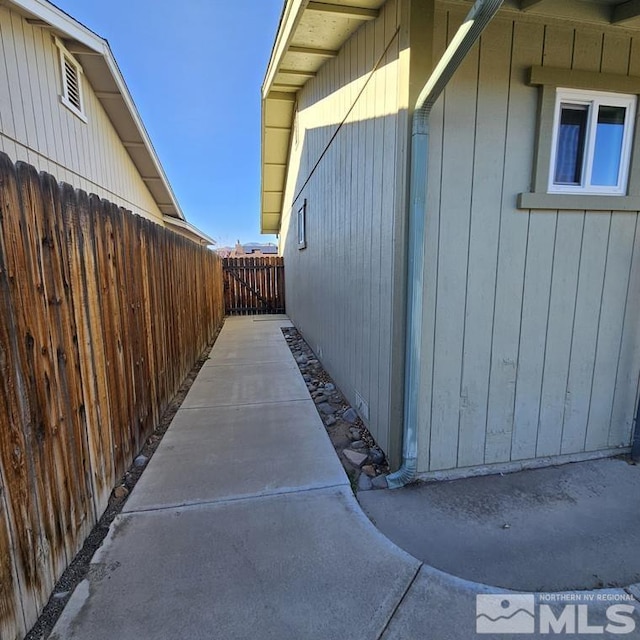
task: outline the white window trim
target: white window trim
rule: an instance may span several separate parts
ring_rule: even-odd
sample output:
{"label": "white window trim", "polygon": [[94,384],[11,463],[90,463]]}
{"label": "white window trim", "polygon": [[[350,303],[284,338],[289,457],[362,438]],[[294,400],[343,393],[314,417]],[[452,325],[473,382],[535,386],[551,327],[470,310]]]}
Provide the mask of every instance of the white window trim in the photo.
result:
{"label": "white window trim", "polygon": [[[548,194],[574,194],[616,196],[625,195],[627,191],[632,147],[637,99],[635,95],[577,89],[557,88],[556,93],[548,183]],[[554,183],[561,104],[566,102],[590,106],[589,125],[585,142],[585,160],[583,164],[581,185],[570,185],[558,184]],[[595,186],[590,184],[594,156],[595,138],[597,119],[594,115],[600,105],[625,107],[627,110],[624,128],[620,162],[620,169],[617,186]]]}
{"label": "white window trim", "polygon": [[302,205],[297,211],[297,228],[298,250],[305,249],[307,245],[306,240],[306,215],[307,201],[305,198]]}
{"label": "white window trim", "polygon": [[[83,79],[84,73],[82,68],[73,55],[66,48],[60,39],[54,36],[54,40],[59,52],[59,63],[62,92],[60,96],[60,102],[76,116],[85,123],[89,122],[84,111]],[[79,100],[81,108],[79,110],[68,98],[68,90],[67,79],[65,69],[65,59],[72,64],[77,73],[78,81]]]}

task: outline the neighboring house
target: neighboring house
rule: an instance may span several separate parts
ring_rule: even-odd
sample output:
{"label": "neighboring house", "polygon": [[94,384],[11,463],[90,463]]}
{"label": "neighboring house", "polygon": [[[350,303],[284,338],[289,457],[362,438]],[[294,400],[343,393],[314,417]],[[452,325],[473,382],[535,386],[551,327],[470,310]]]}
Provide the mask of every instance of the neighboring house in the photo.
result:
{"label": "neighboring house", "polygon": [[[256,257],[265,256],[278,256],[278,247],[274,244],[266,244],[250,243],[243,245],[236,245],[235,250],[234,248],[235,255],[240,256],[244,255]],[[234,254],[232,253],[232,258]]]}
{"label": "neighboring house", "polygon": [[276,245],[244,245],[243,250],[244,248],[245,255],[258,256],[278,256],[278,249]]}
{"label": "neighboring house", "polygon": [[[287,266],[287,312],[392,460],[394,487],[416,477],[456,477],[628,452],[633,440],[640,368],[640,132],[637,120],[640,85],[640,3],[611,0],[488,0],[476,3],[458,0],[363,0],[322,2],[287,0],[263,87],[262,231],[278,234]],[[426,84],[419,113],[413,108]]]}
{"label": "neighboring house", "polygon": [[45,0],[5,0],[0,5],[0,147],[13,161],[24,161],[75,187],[97,195],[204,245],[213,244],[213,240],[187,222],[174,195],[107,42]]}
{"label": "neighboring house", "polygon": [[267,244],[251,243],[243,245],[238,241],[234,247],[223,247],[216,249],[216,253],[224,258],[229,257],[239,257],[250,256],[255,257],[274,256],[278,256],[278,247],[273,244]]}

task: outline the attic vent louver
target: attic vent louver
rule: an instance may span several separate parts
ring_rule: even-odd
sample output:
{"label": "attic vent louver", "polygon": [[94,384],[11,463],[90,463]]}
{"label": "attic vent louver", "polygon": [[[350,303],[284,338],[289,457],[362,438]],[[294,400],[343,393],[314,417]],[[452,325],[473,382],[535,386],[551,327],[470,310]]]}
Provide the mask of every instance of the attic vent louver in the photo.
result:
{"label": "attic vent louver", "polygon": [[82,69],[73,56],[59,39],[55,37],[55,43],[59,50],[60,54],[61,75],[62,93],[59,100],[73,113],[83,121],[88,122],[84,113],[84,108],[82,90]]}
{"label": "attic vent louver", "polygon": [[78,72],[76,65],[66,56],[64,56],[64,67],[66,91],[66,97],[73,106],[80,111],[82,110],[82,106],[80,92],[80,84]]}

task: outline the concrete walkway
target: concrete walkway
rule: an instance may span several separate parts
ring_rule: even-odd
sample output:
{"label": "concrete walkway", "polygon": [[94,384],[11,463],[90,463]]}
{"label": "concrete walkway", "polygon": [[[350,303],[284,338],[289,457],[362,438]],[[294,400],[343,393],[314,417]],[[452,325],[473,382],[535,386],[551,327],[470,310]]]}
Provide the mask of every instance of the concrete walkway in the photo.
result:
{"label": "concrete walkway", "polygon": [[[94,559],[88,577],[75,591],[50,637],[56,640],[181,640],[185,639],[336,640],[418,639],[444,640],[476,637],[476,595],[499,591],[452,577],[424,565],[391,543],[373,526],[360,509],[279,328],[288,325],[286,317],[228,318],[210,356],[161,444]],[[604,603],[590,608],[590,624],[606,624]],[[508,592],[500,591],[501,607],[515,605]],[[631,596],[622,590],[610,591],[619,598]],[[638,629],[621,637],[638,638]],[[620,637],[603,633],[597,637]]]}

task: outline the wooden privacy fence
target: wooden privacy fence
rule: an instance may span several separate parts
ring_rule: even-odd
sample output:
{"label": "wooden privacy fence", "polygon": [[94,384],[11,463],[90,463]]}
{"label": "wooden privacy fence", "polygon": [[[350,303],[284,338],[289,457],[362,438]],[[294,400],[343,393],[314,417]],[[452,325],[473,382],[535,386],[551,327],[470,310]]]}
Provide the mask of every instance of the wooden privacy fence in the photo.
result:
{"label": "wooden privacy fence", "polygon": [[22,637],[38,617],[54,585],[106,507],[111,490],[155,426],[172,397],[223,321],[222,264],[216,254],[143,218],[63,184],[23,163],[14,166],[5,154],[0,154],[0,638],[8,640]]}
{"label": "wooden privacy fence", "polygon": [[284,264],[282,257],[270,256],[268,257],[251,257],[227,258],[223,259],[225,308],[227,315],[246,315],[280,313],[285,313]]}

